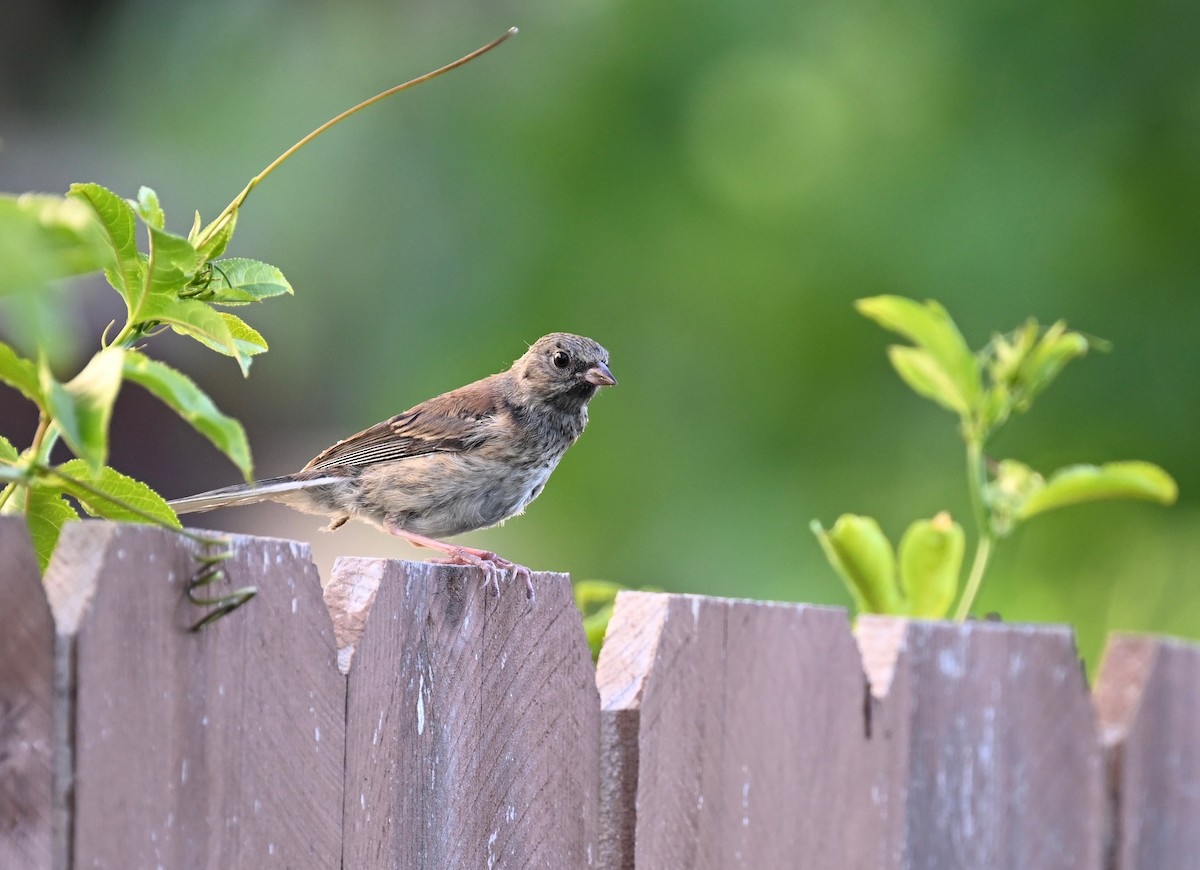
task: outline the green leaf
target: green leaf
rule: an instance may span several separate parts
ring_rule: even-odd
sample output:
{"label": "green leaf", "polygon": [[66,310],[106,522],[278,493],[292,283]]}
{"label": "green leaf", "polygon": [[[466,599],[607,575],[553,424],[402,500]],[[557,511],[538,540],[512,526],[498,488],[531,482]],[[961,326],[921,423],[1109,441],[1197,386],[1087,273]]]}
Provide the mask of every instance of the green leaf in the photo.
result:
{"label": "green leaf", "polygon": [[620,584],[603,580],[583,580],[573,583],[573,591],[575,603],[578,610],[585,615],[599,607],[609,605],[613,603],[618,592],[626,588]]}
{"label": "green leaf", "polygon": [[901,581],[908,599],[910,615],[919,618],[941,619],[948,612],[956,596],[965,547],[964,530],[944,511],[930,520],[917,520],[909,526],[902,538],[899,547],[899,565]]}
{"label": "green leaf", "polygon": [[238,317],[227,312],[217,312],[217,316],[225,323],[237,352],[233,354],[229,352],[228,348],[202,336],[193,336],[210,348],[226,355],[235,356],[242,369],[243,375],[247,375],[252,357],[269,350],[266,341],[259,333]]}
{"label": "green leaf", "polygon": [[244,429],[238,421],[221,413],[206,394],[187,376],[165,364],[149,358],[136,351],[128,351],[125,356],[124,373],[127,379],[142,386],[174,410],[197,430],[204,435],[234,463],[249,481],[252,473],[252,464],[249,446]]}
{"label": "green leaf", "polygon": [[581,613],[586,637],[594,661],[598,657],[614,607],[615,597],[621,590],[627,588],[619,584],[602,580],[584,580],[573,583],[573,589],[576,607]]}
{"label": "green leaf", "polygon": [[112,408],[121,382],[123,349],[116,347],[110,347],[95,354],[82,371],[65,386],[55,380],[45,359],[40,360],[38,369],[40,389],[45,400],[46,410],[58,426],[64,440],[73,452],[97,469],[106,460],[108,447],[108,429]]}
{"label": "green leaf", "polygon": [[[235,230],[238,216],[236,209],[211,237],[197,248],[203,261],[207,261],[222,254],[225,250]],[[189,236],[189,240],[194,241],[197,237],[199,226],[199,212],[196,216],[197,223]]]}
{"label": "green leaf", "polygon": [[0,434],[0,462],[16,462],[19,457],[19,453],[14,445]]}
{"label": "green leaf", "polygon": [[40,408],[44,407],[37,366],[34,362],[21,357],[8,345],[0,341],[0,380],[9,385],[36,404]]}
{"label": "green leaf", "polygon": [[27,193],[19,196],[0,195],[0,295],[18,292],[37,294],[50,283],[63,277],[94,271],[107,262],[108,248],[106,240],[88,205],[75,199],[52,195]]}
{"label": "green leaf", "polygon": [[219,316],[226,324],[240,352],[248,356],[258,355],[268,350],[268,346],[264,338],[252,327],[240,318],[227,312],[219,312]]}
{"label": "green leaf", "polygon": [[143,186],[139,188],[136,204],[137,213],[147,225],[159,230],[163,229],[165,221],[164,213],[160,206],[156,192],[147,186]]}
{"label": "green leaf", "polygon": [[816,520],[810,525],[830,563],[842,578],[855,601],[859,612],[895,614],[907,613],[907,606],[897,582],[895,558],[892,547],[873,518],[846,514],[838,518],[832,530],[826,532]]}
{"label": "green leaf", "polygon": [[81,504],[89,514],[113,520],[144,523],[150,522],[176,529],[182,528],[177,516],[164,499],[145,484],[105,466],[93,472],[83,461],[75,459],[56,468],[67,477],[56,477],[62,484],[62,489]]}
{"label": "green leaf", "polygon": [[947,373],[926,350],[914,347],[893,345],[888,348],[889,359],[897,372],[908,385],[921,396],[931,399],[946,408],[963,416],[971,413],[963,397]]}
{"label": "green leaf", "polygon": [[107,241],[107,255],[105,264],[105,273],[109,281],[130,306],[137,293],[141,293],[142,277],[142,268],[137,247],[135,214],[131,206],[123,199],[111,191],[94,183],[72,185],[69,194],[90,205],[99,222]]}
{"label": "green leaf", "polygon": [[1138,499],[1152,501],[1167,505],[1174,503],[1178,494],[1177,484],[1165,470],[1151,463],[1138,461],[1111,462],[1101,466],[1077,465],[1061,469],[1053,474],[1046,483],[1026,500],[1016,516],[1023,520],[1044,512],[1062,507],[1096,500],[1115,499]]}
{"label": "green leaf", "polygon": [[856,304],[858,311],[887,329],[899,333],[927,352],[936,366],[942,369],[950,392],[940,401],[948,407],[974,409],[979,401],[982,389],[978,364],[958,329],[944,308],[937,301],[929,300],[922,304],[904,297],[884,295],[859,300]]}
{"label": "green leaf", "polygon": [[54,487],[34,486],[17,493],[18,502],[24,513],[27,527],[40,569],[44,573],[53,553],[62,529],[66,522],[79,519],[79,515]]}
{"label": "green leaf", "polygon": [[[200,261],[198,252],[185,238],[151,227],[149,227],[150,247],[148,297],[165,296],[174,299],[191,282]],[[134,323],[142,322],[143,318],[136,311],[132,311]]]}
{"label": "green leaf", "polygon": [[294,294],[294,290],[278,268],[262,262],[243,258],[229,258],[208,263],[212,271],[201,298],[210,303],[226,305],[237,305],[246,304],[285,294]]}
{"label": "green leaf", "polygon": [[[247,352],[234,336],[227,316],[196,300],[171,298],[164,296],[153,296],[148,298],[142,312],[144,322],[165,323],[175,331],[193,338],[211,348],[236,359],[244,375],[248,373],[251,353]],[[249,342],[248,336],[243,336],[242,341]]]}
{"label": "green leaf", "polygon": [[1013,407],[1022,412],[1028,409],[1033,399],[1053,381],[1068,362],[1085,354],[1089,348],[1089,340],[1080,333],[1066,331],[1064,322],[1059,321],[1046,330],[1041,339],[1022,360],[1015,378],[1015,384],[1020,390]]}
{"label": "green leaf", "polygon": [[1009,335],[994,335],[988,350],[987,368],[994,384],[1009,384],[1016,380],[1017,374],[1026,357],[1036,344],[1040,328],[1035,320],[1029,319]]}
{"label": "green leaf", "polygon": [[608,626],[614,609],[612,604],[598,608],[582,618],[586,638],[593,661],[597,660],[601,650]]}
{"label": "green leaf", "polygon": [[39,361],[38,371],[40,388],[45,401],[45,410],[57,425],[65,442],[78,455],[83,455],[84,441],[73,398],[61,383],[54,378],[46,359],[42,357]]}
{"label": "green leaf", "polygon": [[82,371],[64,386],[64,390],[73,403],[75,423],[74,437],[79,439],[77,444],[68,443],[76,454],[94,468],[101,466],[107,458],[109,425],[113,407],[122,381],[124,348],[111,346],[94,355]]}

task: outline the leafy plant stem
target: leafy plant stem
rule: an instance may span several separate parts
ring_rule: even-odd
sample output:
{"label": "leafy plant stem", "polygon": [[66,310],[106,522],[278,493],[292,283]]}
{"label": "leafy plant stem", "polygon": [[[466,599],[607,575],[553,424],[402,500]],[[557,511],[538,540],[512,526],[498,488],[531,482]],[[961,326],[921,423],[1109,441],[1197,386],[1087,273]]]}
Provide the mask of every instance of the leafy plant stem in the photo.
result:
{"label": "leafy plant stem", "polygon": [[966,444],[966,453],[968,488],[973,514],[980,539],[990,535],[990,523],[984,494],[986,483],[986,469],[983,458],[983,444],[981,439],[969,435]]}
{"label": "leafy plant stem", "polygon": [[965,621],[970,611],[981,584],[990,556],[994,540],[990,534],[981,534],[978,540],[972,566],[965,587],[954,616],[954,620],[960,623]]}
{"label": "leafy plant stem", "polygon": [[263,170],[251,179],[247,185],[201,233],[196,241],[197,248],[209,241],[236,213],[255,187],[296,152],[314,139],[350,116],[388,97],[436,78],[471,61],[496,47],[518,32],[516,27],[511,27],[505,33],[483,46],[458,59],[439,68],[386,90],[346,110],[314,129],[281,154]]}
{"label": "leafy plant stem", "polygon": [[87,482],[48,465],[40,465],[36,468],[39,473],[51,475],[59,478],[74,486],[143,518],[146,522],[174,532],[197,543],[211,546],[221,543],[219,539],[209,537],[184,529],[177,529],[165,524],[156,517],[140,509],[126,501],[103,491]]}
{"label": "leafy plant stem", "polygon": [[968,487],[977,534],[977,542],[974,560],[954,617],[957,622],[963,622],[969,614],[987,566],[994,541],[988,509],[985,498],[986,470],[983,455],[983,438],[969,433],[966,437],[966,456]]}
{"label": "leafy plant stem", "polygon": [[[54,426],[53,421],[47,414],[43,413],[39,418],[39,423],[27,455],[32,458],[32,462],[36,465],[44,455],[48,454],[57,440],[57,427]],[[9,484],[0,491],[0,511],[2,511],[5,505],[20,484],[18,481]],[[18,462],[18,466],[27,464]]]}

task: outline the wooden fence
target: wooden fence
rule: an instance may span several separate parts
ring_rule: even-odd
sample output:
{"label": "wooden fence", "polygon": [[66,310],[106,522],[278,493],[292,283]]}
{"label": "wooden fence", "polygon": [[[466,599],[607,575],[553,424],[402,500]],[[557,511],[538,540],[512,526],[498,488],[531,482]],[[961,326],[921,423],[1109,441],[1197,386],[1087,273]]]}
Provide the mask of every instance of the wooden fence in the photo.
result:
{"label": "wooden fence", "polygon": [[180,591],[195,567],[192,545],[159,529],[94,522],[68,524],[43,587],[21,522],[0,517],[0,868],[183,868],[734,868],[862,868],[1162,870],[1200,867],[1200,648],[1165,639],[1113,637],[1090,693],[1067,628],[976,623],[963,626],[864,617],[852,634],[843,610],[646,592],[621,594],[598,668],[592,667],[566,575],[536,574],[533,603],[520,582],[504,584],[497,598],[475,570],[397,561],[343,559],[323,594],[305,545],[271,539],[236,537],[231,579],[260,587],[257,600],[197,635],[182,630],[196,615]]}

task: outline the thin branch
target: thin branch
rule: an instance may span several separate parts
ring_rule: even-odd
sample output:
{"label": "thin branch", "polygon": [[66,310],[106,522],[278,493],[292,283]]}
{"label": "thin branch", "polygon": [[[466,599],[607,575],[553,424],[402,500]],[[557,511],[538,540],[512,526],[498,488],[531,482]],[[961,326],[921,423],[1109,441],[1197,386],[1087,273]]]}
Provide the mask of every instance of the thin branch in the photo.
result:
{"label": "thin branch", "polygon": [[517,27],[510,27],[504,34],[481,47],[458,59],[439,68],[386,90],[348,109],[316,128],[285,151],[257,175],[253,177],[247,185],[201,233],[194,242],[197,249],[209,241],[232,217],[246,200],[253,188],[298,150],[329,129],[352,115],[388,97],[431,80],[461,66],[490,51],[518,32]]}

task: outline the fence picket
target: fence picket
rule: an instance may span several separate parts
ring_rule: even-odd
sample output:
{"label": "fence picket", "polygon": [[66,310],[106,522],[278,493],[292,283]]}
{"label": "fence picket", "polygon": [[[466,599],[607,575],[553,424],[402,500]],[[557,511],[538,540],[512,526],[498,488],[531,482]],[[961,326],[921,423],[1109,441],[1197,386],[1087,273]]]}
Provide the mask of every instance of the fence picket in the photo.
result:
{"label": "fence picket", "polygon": [[602,756],[608,764],[603,817],[605,867],[764,868],[850,868],[871,866],[881,820],[871,794],[874,770],[864,731],[865,677],[843,610],[691,596],[620,593],[598,668],[606,740]]}
{"label": "fence picket", "polygon": [[54,627],[25,525],[18,517],[0,517],[0,867],[42,870],[52,867],[52,802],[54,751]]}
{"label": "fence picket", "polygon": [[884,771],[881,803],[888,808],[887,837],[889,861],[879,867],[973,870],[1100,870],[1103,847],[1103,774],[1092,704],[1069,628],[972,622],[962,625],[860,616],[856,632],[873,686],[871,725]]}
{"label": "fence picket", "polygon": [[344,681],[337,672],[333,631],[307,547],[292,542],[232,536],[234,556],[223,564],[232,582],[257,584],[260,593],[251,605],[193,635],[183,630],[198,614],[183,598],[183,584],[196,568],[191,545],[172,533],[150,527],[90,522],[67,524],[45,579],[60,636],[60,659],[74,666],[60,671],[60,698],[74,700],[68,712],[74,737],[72,822],[68,838],[72,866],[114,868],[334,867],[340,858],[342,771],[344,752]]}
{"label": "fence picket", "polygon": [[1124,635],[1110,636],[1103,658],[1094,695],[1109,758],[1110,788],[1114,798],[1114,853],[1118,870],[1157,870],[1198,866],[1200,858],[1200,648],[1164,638]]}
{"label": "fence picket", "polygon": [[580,868],[594,865],[598,795],[599,703],[585,638],[566,575],[535,574],[536,600],[528,601],[523,581],[502,580],[499,598],[484,583],[481,571],[452,566],[355,558],[338,560],[326,592],[348,672],[347,741],[344,867],[435,868],[521,867]]}

